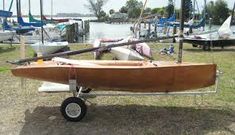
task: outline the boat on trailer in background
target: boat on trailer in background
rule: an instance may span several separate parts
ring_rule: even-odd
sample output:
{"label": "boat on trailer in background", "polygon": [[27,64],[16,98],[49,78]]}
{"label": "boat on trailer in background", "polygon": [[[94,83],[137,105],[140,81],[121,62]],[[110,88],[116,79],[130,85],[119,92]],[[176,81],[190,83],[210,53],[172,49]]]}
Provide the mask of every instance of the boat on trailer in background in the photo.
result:
{"label": "boat on trailer in background", "polygon": [[219,29],[217,31],[211,32],[204,34],[193,35],[189,36],[185,36],[184,38],[184,42],[189,43],[193,45],[193,47],[195,47],[202,46],[200,47],[204,50],[210,50],[211,47],[219,47],[223,48],[227,46],[235,46],[235,34],[232,32],[231,27],[231,22],[232,16],[229,16]]}
{"label": "boat on trailer in background", "polygon": [[[8,40],[12,40],[14,36],[16,33],[15,31],[9,30],[5,30],[4,28],[0,30],[0,42]],[[12,16],[12,12],[7,11],[3,10],[0,10],[0,18],[1,18],[3,23],[2,24],[3,27],[4,23],[5,22],[7,17],[11,17]]]}

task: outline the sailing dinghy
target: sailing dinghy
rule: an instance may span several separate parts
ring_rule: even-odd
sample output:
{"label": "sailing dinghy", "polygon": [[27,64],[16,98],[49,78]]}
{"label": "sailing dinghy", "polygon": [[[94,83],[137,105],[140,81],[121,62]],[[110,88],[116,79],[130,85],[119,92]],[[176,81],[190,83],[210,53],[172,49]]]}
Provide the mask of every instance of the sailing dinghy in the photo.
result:
{"label": "sailing dinghy", "polygon": [[[100,50],[98,49],[108,50],[112,48],[128,45],[146,42],[148,40],[133,41],[128,43],[112,44],[105,46],[82,49],[83,50],[72,51],[48,55],[48,56],[33,58],[28,58],[15,61],[8,61],[9,63],[16,64],[25,64],[25,65],[16,67],[11,70],[15,76],[28,78],[52,82],[64,84],[69,84],[70,90],[73,94],[73,96],[66,99],[62,102],[60,110],[65,119],[72,121],[81,121],[86,114],[87,108],[82,92],[82,87],[92,88],[96,90],[115,90],[120,91],[143,92],[145,93],[150,92],[176,92],[201,88],[208,87],[216,83],[216,64],[204,63],[192,63],[182,62],[182,56],[183,40],[180,40],[179,45],[179,53],[178,62],[158,61],[126,61],[122,60],[118,61],[114,60],[110,61],[106,60],[72,60],[61,58],[54,58],[50,61],[40,62],[33,62],[27,65],[26,62],[47,58],[69,55],[73,55],[95,51]],[[183,38],[183,32],[184,20],[182,16],[181,20],[180,37]],[[164,38],[157,38],[154,41],[160,40]],[[182,9],[185,7],[181,3]],[[147,42],[153,41],[151,38]],[[184,3],[184,0],[181,2]],[[152,93],[148,95],[154,94]]]}
{"label": "sailing dinghy", "polygon": [[31,46],[36,53],[39,54],[43,55],[43,56],[54,53],[58,51],[68,47],[68,42],[47,42],[41,43],[43,42],[36,42],[38,43],[31,44]]}
{"label": "sailing dinghy", "polygon": [[[115,47],[110,49],[109,52],[110,52],[115,55],[115,59],[122,60],[144,60],[144,56],[152,59],[152,53],[150,47],[145,43],[138,43],[130,46],[120,47]],[[103,45],[106,46],[110,44],[111,43],[115,44],[126,43],[134,41],[137,41],[137,39],[130,37],[123,39],[109,39],[105,38],[101,39],[96,39],[94,43],[93,42],[93,47],[99,47]],[[108,51],[104,50],[98,50],[94,52],[94,58],[96,59],[100,59],[103,53]]]}
{"label": "sailing dinghy", "polygon": [[173,92],[196,89],[210,86],[215,84],[216,76],[216,64],[194,63],[177,63],[173,62],[153,61],[154,62],[146,61],[127,61],[87,60],[72,60],[61,58],[55,58],[51,61],[46,61],[42,64],[33,63],[29,65],[16,67],[12,71],[13,75],[20,77],[29,78],[39,80],[52,82],[64,84],[69,84],[69,79],[75,79],[80,87],[81,86],[92,88],[96,90],[116,90],[121,91],[144,92]]}

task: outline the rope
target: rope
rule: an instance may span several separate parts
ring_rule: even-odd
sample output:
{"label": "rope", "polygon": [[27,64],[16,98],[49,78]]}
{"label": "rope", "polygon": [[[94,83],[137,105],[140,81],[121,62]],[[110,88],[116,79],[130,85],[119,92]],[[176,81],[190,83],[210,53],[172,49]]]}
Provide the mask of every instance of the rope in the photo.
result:
{"label": "rope", "polygon": [[139,17],[135,23],[134,24],[134,33],[136,37],[136,33],[138,30],[137,26],[140,25],[143,14],[145,8],[148,0],[145,0],[144,5],[141,10],[140,16]]}
{"label": "rope", "polygon": [[212,63],[215,63],[214,58],[214,48],[213,50],[214,47],[211,36],[211,33],[210,36],[210,46],[209,46],[211,50],[212,54],[211,52],[212,57],[211,55],[212,59]]}

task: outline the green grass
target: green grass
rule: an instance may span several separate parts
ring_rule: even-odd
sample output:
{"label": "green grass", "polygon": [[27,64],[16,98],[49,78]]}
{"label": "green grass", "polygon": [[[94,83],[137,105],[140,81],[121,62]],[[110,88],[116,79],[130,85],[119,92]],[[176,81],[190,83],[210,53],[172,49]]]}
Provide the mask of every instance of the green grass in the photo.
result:
{"label": "green grass", "polygon": [[[226,48],[222,50],[218,48],[210,52],[203,51],[199,48],[193,48],[188,44],[184,44],[183,61],[194,62],[203,62],[216,63],[223,74],[221,78],[219,87],[220,91],[218,94],[204,96],[203,103],[200,97],[196,97],[196,104],[193,96],[168,96],[146,97],[98,97],[90,99],[91,105],[88,105],[88,114],[81,123],[74,123],[66,122],[60,114],[59,109],[60,103],[67,97],[71,96],[71,94],[46,94],[38,93],[37,89],[42,83],[35,80],[25,80],[26,87],[21,85],[21,79],[12,76],[9,69],[16,66],[4,62],[8,60],[15,60],[20,58],[20,48],[15,44],[12,48],[8,45],[0,45],[0,123],[0,134],[32,134],[42,131],[46,134],[64,134],[68,133],[93,134],[217,134],[235,134],[235,48]],[[164,47],[168,47],[170,44],[151,43],[150,45],[154,53],[155,60],[160,60],[177,61],[177,53],[172,56],[160,55],[159,50]],[[93,59],[92,53],[80,54],[70,57],[74,59]],[[72,44],[70,50],[76,50],[84,48],[91,47],[90,45]],[[27,46],[27,57],[33,56],[33,52],[31,48]],[[112,59],[112,54],[105,54],[103,59]],[[47,120],[51,116],[56,116],[56,120]],[[175,49],[178,49],[176,44]]]}

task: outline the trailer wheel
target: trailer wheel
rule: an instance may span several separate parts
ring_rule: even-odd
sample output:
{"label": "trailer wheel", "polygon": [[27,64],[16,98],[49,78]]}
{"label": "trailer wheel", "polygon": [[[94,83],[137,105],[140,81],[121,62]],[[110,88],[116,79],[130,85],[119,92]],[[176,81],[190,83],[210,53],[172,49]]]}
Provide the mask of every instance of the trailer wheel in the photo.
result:
{"label": "trailer wheel", "polygon": [[203,45],[203,48],[201,48],[205,51],[210,51],[210,45]]}
{"label": "trailer wheel", "polygon": [[87,111],[87,105],[86,107],[85,103],[82,99],[75,97],[70,97],[66,99],[65,99],[62,104],[61,107],[61,112],[63,116],[66,120],[74,122],[78,122],[78,121],[82,120],[85,115]]}

